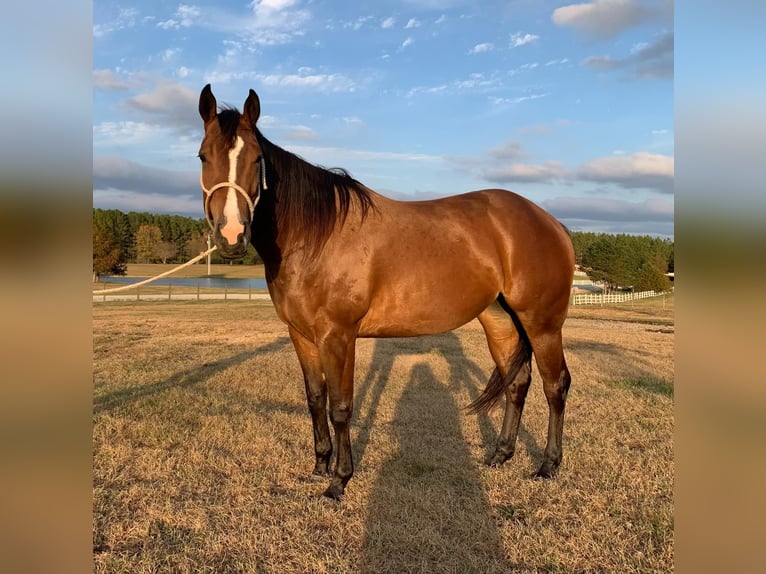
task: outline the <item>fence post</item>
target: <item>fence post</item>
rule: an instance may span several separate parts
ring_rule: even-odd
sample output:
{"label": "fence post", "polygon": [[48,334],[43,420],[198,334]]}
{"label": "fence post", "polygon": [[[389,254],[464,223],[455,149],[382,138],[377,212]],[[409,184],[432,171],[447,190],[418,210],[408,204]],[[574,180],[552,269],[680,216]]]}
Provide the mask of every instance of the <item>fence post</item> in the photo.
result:
{"label": "fence post", "polygon": [[171,301],[171,289],[172,287],[169,283],[168,288],[168,301]]}
{"label": "fence post", "polygon": [[200,298],[200,287],[198,283],[197,285],[197,300],[201,299]]}

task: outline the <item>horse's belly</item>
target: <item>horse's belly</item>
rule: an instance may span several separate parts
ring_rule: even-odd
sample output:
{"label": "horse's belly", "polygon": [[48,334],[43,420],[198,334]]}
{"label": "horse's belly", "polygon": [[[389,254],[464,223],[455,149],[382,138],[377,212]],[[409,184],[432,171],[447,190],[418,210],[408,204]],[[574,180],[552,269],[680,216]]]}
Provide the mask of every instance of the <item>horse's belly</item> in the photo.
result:
{"label": "horse's belly", "polygon": [[452,330],[472,320],[492,303],[498,293],[487,292],[469,295],[457,293],[447,296],[430,295],[421,297],[404,294],[390,296],[376,300],[360,323],[359,337],[402,337],[437,334]]}

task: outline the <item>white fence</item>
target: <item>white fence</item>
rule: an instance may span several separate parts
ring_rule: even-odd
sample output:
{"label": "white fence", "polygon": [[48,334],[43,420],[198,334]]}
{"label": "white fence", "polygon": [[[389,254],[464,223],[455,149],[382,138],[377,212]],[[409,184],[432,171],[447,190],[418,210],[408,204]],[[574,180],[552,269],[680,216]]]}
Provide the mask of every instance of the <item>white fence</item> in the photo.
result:
{"label": "white fence", "polygon": [[645,291],[636,293],[621,293],[599,294],[595,293],[579,294],[572,295],[570,304],[574,306],[579,305],[586,305],[612,303],[619,303],[659,296],[665,294],[652,291]]}

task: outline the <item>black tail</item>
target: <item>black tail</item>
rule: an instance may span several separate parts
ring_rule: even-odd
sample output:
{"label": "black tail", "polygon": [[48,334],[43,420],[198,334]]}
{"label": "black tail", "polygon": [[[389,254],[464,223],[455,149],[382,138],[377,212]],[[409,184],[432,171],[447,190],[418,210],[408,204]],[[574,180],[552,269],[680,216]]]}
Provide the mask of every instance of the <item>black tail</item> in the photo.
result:
{"label": "black tail", "polygon": [[506,388],[511,385],[521,369],[531,360],[532,348],[526,333],[514,311],[508,305],[503,296],[499,295],[497,301],[506,313],[510,316],[519,335],[519,340],[516,348],[510,360],[507,375],[503,378],[496,367],[493,372],[484,390],[467,408],[472,413],[488,412],[500,399]]}

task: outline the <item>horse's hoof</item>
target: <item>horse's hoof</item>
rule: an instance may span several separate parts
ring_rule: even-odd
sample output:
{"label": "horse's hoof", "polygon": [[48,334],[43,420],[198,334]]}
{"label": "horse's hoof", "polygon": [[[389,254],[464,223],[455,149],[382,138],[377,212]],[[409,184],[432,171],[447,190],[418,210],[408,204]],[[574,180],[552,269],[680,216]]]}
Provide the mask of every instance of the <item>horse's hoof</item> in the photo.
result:
{"label": "horse's hoof", "polygon": [[344,490],[342,486],[332,484],[324,491],[323,496],[336,501],[342,501],[343,492]]}
{"label": "horse's hoof", "polygon": [[533,478],[551,479],[555,477],[557,473],[557,466],[550,464],[543,463],[543,464],[537,472],[533,474]]}
{"label": "horse's hoof", "polygon": [[499,451],[495,451],[492,455],[485,460],[485,464],[490,467],[494,468],[498,468],[502,466],[505,462],[513,456],[513,453],[507,454]]}

